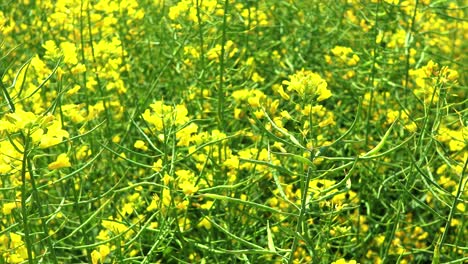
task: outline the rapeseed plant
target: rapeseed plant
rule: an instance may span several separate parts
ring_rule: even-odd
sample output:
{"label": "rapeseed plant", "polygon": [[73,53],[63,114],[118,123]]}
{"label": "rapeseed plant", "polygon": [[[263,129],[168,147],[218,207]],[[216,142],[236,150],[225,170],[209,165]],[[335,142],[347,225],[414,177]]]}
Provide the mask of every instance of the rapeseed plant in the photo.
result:
{"label": "rapeseed plant", "polygon": [[461,1],[410,1],[402,0],[342,1],[330,6],[323,1],[227,1],[202,0],[160,1],[58,1],[52,3],[45,1],[20,1],[0,5],[0,208],[0,263],[180,263],[229,263],[233,262],[270,263],[385,263],[466,262],[463,241],[467,240],[466,213],[467,144],[465,55],[466,23]]}

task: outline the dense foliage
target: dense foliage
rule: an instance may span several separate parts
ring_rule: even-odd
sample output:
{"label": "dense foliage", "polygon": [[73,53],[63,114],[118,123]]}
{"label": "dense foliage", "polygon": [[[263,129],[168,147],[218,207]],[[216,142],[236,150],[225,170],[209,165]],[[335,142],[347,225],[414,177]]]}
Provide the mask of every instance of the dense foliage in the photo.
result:
{"label": "dense foliage", "polygon": [[337,1],[295,0],[122,0],[21,0],[0,2],[0,263],[398,263],[467,263],[468,257],[467,196],[468,126],[466,1],[416,0],[343,0]]}

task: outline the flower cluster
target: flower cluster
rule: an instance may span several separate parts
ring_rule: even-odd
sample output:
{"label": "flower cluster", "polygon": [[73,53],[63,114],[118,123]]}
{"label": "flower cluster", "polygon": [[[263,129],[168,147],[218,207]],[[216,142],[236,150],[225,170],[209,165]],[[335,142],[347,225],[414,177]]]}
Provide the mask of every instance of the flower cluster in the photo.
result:
{"label": "flower cluster", "polygon": [[271,263],[372,263],[455,262],[466,257],[463,242],[467,240],[466,221],[468,136],[466,79],[462,67],[466,51],[467,26],[460,1],[348,0],[329,5],[326,1],[154,0],[33,1],[25,0],[3,5],[0,11],[0,198],[0,263],[157,263],[176,262],[199,263],[230,262]]}

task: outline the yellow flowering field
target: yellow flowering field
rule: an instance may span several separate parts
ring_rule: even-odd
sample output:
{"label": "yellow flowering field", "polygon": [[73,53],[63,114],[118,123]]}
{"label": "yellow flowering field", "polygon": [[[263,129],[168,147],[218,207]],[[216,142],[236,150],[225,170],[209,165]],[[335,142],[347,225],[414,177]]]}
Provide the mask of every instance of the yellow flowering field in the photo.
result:
{"label": "yellow flowering field", "polygon": [[467,1],[461,0],[153,0],[21,0],[0,2],[0,263],[332,263],[468,263],[468,168]]}

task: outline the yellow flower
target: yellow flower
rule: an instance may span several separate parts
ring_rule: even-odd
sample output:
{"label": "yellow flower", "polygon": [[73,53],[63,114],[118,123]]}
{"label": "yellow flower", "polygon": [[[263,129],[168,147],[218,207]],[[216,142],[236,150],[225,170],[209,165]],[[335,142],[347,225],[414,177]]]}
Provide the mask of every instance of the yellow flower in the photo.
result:
{"label": "yellow flower", "polygon": [[141,150],[145,151],[149,149],[148,148],[145,143],[145,142],[141,140],[137,140],[134,144],[134,147]]}
{"label": "yellow flower", "polygon": [[120,143],[121,137],[118,135],[116,135],[112,138],[112,142],[115,143]]}
{"label": "yellow flower", "polygon": [[78,85],[75,85],[75,86],[66,92],[66,94],[70,96],[75,94],[79,92],[78,91],[82,88]]}
{"label": "yellow flower", "polygon": [[15,132],[19,130],[21,130],[32,127],[33,125],[37,123],[37,117],[34,113],[30,112],[26,112],[22,110],[17,110],[16,112],[5,115],[5,119],[11,124],[5,124],[5,126],[9,132]]}
{"label": "yellow flower", "polygon": [[59,49],[57,47],[54,41],[52,40],[47,40],[42,46],[46,51],[45,55],[43,56],[47,59],[54,59],[59,57],[60,55]]}
{"label": "yellow flower", "polygon": [[185,201],[179,202],[176,204],[176,208],[180,211],[184,211],[187,210],[189,203],[189,201],[187,200],[183,200]]}
{"label": "yellow flower", "polygon": [[100,261],[102,264],[102,257],[100,253],[96,250],[93,250],[91,254],[92,262],[92,264],[98,264]]}
{"label": "yellow flower", "polygon": [[238,157],[239,156],[233,155],[232,156],[228,158],[223,162],[223,166],[227,167],[227,168],[235,170],[239,167],[240,161]]}
{"label": "yellow flower", "polygon": [[191,222],[189,218],[185,217],[182,217],[178,219],[179,230],[182,232],[187,231],[191,226]]}
{"label": "yellow flower", "polygon": [[77,151],[76,156],[78,160],[82,160],[86,158],[92,154],[92,152],[87,145],[82,145]]}
{"label": "yellow flower", "polygon": [[59,169],[62,168],[71,167],[71,164],[68,157],[66,153],[62,153],[57,157],[56,161],[53,162],[48,165],[48,169],[51,170]]}
{"label": "yellow flower", "polygon": [[47,148],[58,144],[62,142],[64,138],[69,138],[69,133],[66,131],[62,129],[61,121],[57,120],[53,120],[51,124],[47,127],[47,132],[46,134],[42,136],[41,141],[39,145],[40,148]]}
{"label": "yellow flower", "polygon": [[125,225],[119,222],[115,221],[110,217],[109,220],[103,220],[102,222],[102,226],[115,234],[119,234],[127,231],[128,229],[129,228]]}
{"label": "yellow flower", "polygon": [[74,65],[78,63],[77,53],[76,52],[76,48],[74,44],[70,42],[64,42],[60,44],[60,48],[62,49],[64,57],[64,62],[67,64]]}
{"label": "yellow flower", "polygon": [[197,192],[199,188],[192,183],[188,181],[183,181],[185,182],[179,183],[179,188],[181,188],[184,194],[187,195],[191,195]]}
{"label": "yellow flower", "polygon": [[21,263],[26,260],[24,258],[19,255],[21,254],[13,253],[15,254],[10,254],[8,259],[7,263]]}
{"label": "yellow flower", "polygon": [[326,83],[323,85],[321,85],[317,87],[317,91],[316,91],[318,95],[317,101],[319,101],[319,102],[327,99],[332,96],[331,90],[327,89],[327,85]]}
{"label": "yellow flower", "polygon": [[160,159],[159,159],[155,162],[153,162],[153,164],[152,169],[157,172],[160,172],[162,170],[163,166],[162,160]]}
{"label": "yellow flower", "polygon": [[178,141],[177,146],[189,146],[192,140],[192,135],[196,133],[198,130],[198,125],[194,123],[190,123],[190,124],[186,126],[182,129],[180,130],[176,133],[176,137]]}
{"label": "yellow flower", "polygon": [[339,259],[334,262],[331,263],[333,264],[356,264],[358,263],[354,260],[347,261],[343,258]]}
{"label": "yellow flower", "polygon": [[272,89],[282,97],[283,99],[288,100],[290,99],[290,97],[284,90],[283,86],[278,84],[276,84],[272,86]]}
{"label": "yellow flower", "polygon": [[150,204],[146,209],[148,211],[152,211],[156,210],[159,206],[158,205],[159,197],[156,195],[154,195],[152,200]]}
{"label": "yellow flower", "polygon": [[108,230],[101,230],[97,236],[96,237],[97,239],[102,241],[110,239],[109,234],[107,231]]}
{"label": "yellow flower", "polygon": [[[294,91],[302,97],[303,96],[318,95],[318,101],[325,100],[331,96],[331,92],[327,88],[327,82],[319,75],[311,71],[305,70],[301,70],[292,75],[289,76],[289,81],[285,79],[282,84],[287,86],[287,91]],[[278,91],[281,95],[281,91],[279,88]]]}
{"label": "yellow flower", "polygon": [[265,79],[266,78],[264,78],[256,72],[255,71],[252,75],[251,79],[253,79],[251,80],[257,83],[263,83]]}
{"label": "yellow flower", "polygon": [[208,210],[212,208],[214,203],[214,201],[207,201],[199,207],[202,209],[207,210]]}
{"label": "yellow flower", "polygon": [[92,262],[94,264],[100,263],[104,263],[105,261],[106,256],[109,255],[109,254],[111,250],[110,250],[109,246],[105,245],[100,245],[99,247],[99,251],[97,250],[93,250],[91,254]]}
{"label": "yellow flower", "polygon": [[19,203],[15,202],[8,202],[10,203],[5,203],[2,208],[2,211],[4,215],[8,215],[11,214],[12,210],[19,207],[20,205]]}
{"label": "yellow flower", "polygon": [[247,89],[242,89],[234,91],[231,95],[236,102],[239,103],[248,99],[250,95],[250,91]]}
{"label": "yellow flower", "polygon": [[182,14],[186,13],[189,9],[188,3],[185,1],[181,1],[176,5],[169,8],[169,12],[168,16],[171,20],[175,20]]}
{"label": "yellow flower", "polygon": [[109,246],[105,245],[100,245],[99,247],[99,251],[101,255],[102,258],[101,261],[104,262],[105,257],[110,254],[110,250]]}
{"label": "yellow flower", "polygon": [[204,217],[197,225],[197,227],[204,227],[204,228],[209,230],[210,228],[211,230],[212,225],[210,221],[209,222],[208,217]]}
{"label": "yellow flower", "polygon": [[74,74],[78,74],[83,73],[87,71],[86,65],[82,64],[83,63],[79,63],[71,69],[71,73]]}

